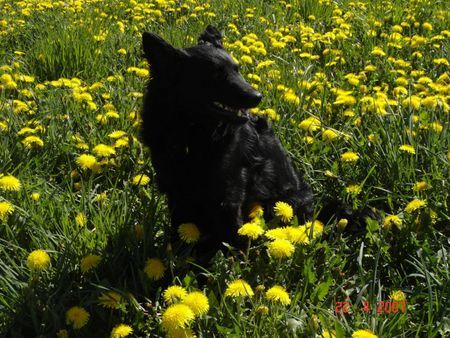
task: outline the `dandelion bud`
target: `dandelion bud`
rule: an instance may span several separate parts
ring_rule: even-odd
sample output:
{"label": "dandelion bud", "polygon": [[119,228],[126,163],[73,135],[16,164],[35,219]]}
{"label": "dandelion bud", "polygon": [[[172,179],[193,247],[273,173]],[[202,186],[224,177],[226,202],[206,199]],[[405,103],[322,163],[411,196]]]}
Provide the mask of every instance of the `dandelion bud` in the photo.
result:
{"label": "dandelion bud", "polygon": [[346,227],[348,224],[348,220],[344,218],[343,218],[339,220],[337,225],[338,231],[343,232]]}
{"label": "dandelion bud", "polygon": [[266,306],[262,305],[260,306],[256,309],[256,313],[260,315],[267,315],[269,312],[269,308]]}

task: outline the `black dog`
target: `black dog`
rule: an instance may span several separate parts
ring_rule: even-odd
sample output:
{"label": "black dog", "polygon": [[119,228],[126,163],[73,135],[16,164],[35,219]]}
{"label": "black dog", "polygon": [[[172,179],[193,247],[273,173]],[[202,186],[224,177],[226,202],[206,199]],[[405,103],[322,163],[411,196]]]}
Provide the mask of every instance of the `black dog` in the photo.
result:
{"label": "black dog", "polygon": [[150,64],[151,76],[144,102],[143,119],[143,140],[150,147],[152,161],[159,190],[167,195],[173,230],[183,223],[192,222],[198,226],[202,234],[201,251],[213,253],[220,249],[221,242],[234,242],[238,229],[247,218],[251,205],[258,203],[263,206],[266,218],[271,218],[275,201],[285,201],[293,207],[300,222],[309,219],[312,214],[312,190],[295,169],[279,141],[264,118],[251,116],[246,109],[258,106],[263,96],[248,84],[239,73],[238,66],[222,46],[221,35],[216,28],[209,26],[200,37],[197,45],[184,49],[175,48],[155,34],[144,32],[143,37],[144,53]]}

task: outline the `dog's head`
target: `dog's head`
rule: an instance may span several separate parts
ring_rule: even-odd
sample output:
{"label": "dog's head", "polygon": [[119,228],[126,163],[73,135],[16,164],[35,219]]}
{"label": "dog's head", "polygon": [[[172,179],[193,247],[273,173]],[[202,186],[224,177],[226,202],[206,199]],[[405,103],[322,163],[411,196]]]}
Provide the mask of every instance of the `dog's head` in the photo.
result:
{"label": "dog's head", "polygon": [[248,121],[248,114],[247,109],[258,106],[263,96],[248,84],[239,73],[239,66],[224,49],[222,45],[222,38],[220,33],[214,26],[209,26],[200,36],[197,45],[184,49],[177,49],[157,35],[145,32],[143,36],[143,42],[144,54],[150,63],[152,80],[172,90],[174,100],[182,101],[183,105],[190,104],[201,113],[213,114],[227,120],[241,122]]}

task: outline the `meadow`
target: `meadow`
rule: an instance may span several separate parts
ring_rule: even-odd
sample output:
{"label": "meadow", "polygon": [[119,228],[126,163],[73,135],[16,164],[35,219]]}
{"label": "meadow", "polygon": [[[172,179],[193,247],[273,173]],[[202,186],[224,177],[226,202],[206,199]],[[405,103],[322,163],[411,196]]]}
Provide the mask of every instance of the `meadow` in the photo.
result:
{"label": "meadow", "polygon": [[[356,1],[306,0],[278,1],[184,0],[112,0],[22,1],[0,0],[0,337],[296,337],[444,337],[450,335],[450,131],[449,12],[448,1]],[[266,116],[295,162],[314,189],[317,215],[327,200],[336,199],[354,208],[369,207],[378,210],[379,219],[351,229],[346,219],[300,224],[290,214],[289,206],[280,204],[277,218],[265,225],[260,216],[265,211],[255,208],[253,221],[244,225],[239,234],[249,241],[245,252],[234,249],[216,256],[211,266],[195,266],[195,243],[200,235],[193,224],[185,224],[179,230],[185,243],[167,244],[168,214],[164,196],[157,192],[149,151],[140,141],[140,115],[145,84],[152,75],[142,56],[141,35],[144,30],[157,33],[177,47],[191,46],[209,23],[218,27],[224,34],[224,46],[240,65],[244,77],[265,96],[261,105],[251,113]],[[202,270],[207,278],[207,285],[199,285],[194,272]]]}

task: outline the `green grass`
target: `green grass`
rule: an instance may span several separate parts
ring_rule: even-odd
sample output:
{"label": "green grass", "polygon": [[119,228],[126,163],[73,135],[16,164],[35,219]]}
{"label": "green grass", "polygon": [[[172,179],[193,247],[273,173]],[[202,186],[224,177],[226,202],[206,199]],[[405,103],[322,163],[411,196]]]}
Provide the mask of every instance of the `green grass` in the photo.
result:
{"label": "green grass", "polygon": [[[367,222],[366,231],[340,230],[336,219],[325,225],[323,232],[304,245],[295,245],[294,256],[280,261],[267,254],[268,238],[262,237],[250,242],[247,252],[233,251],[215,258],[213,265],[204,270],[209,282],[202,290],[209,300],[210,310],[189,325],[198,337],[313,337],[332,332],[336,337],[350,337],[356,330],[368,329],[379,337],[438,337],[450,334],[449,210],[450,144],[449,12],[445,1],[279,1],[146,1],[20,2],[0,0],[0,175],[12,175],[21,181],[20,190],[9,190],[0,182],[0,203],[9,202],[15,209],[6,215],[0,206],[0,337],[63,337],[66,329],[70,337],[110,337],[112,328],[121,323],[132,326],[134,337],[166,336],[160,321],[168,306],[161,294],[168,283],[180,285],[191,291],[199,289],[190,257],[192,248],[175,242],[171,250],[166,245],[169,220],[164,196],[157,192],[149,151],[139,141],[139,116],[146,79],[128,68],[148,69],[142,58],[140,36],[144,30],[158,33],[177,47],[192,45],[207,24],[214,24],[223,32],[226,49],[240,62],[243,75],[265,95],[257,113],[270,115],[277,135],[315,191],[317,213],[330,196],[355,207],[376,207],[383,217],[396,214],[403,224],[386,228],[384,220]],[[82,154],[93,154],[96,144],[115,145],[115,140],[108,136],[117,129],[125,132],[123,147],[115,147],[116,154],[106,159],[96,154],[97,170],[82,169],[76,160]],[[403,290],[407,303],[406,313],[377,313],[377,302],[388,301],[392,291]],[[256,295],[234,299],[223,295],[229,282],[239,278],[248,281]],[[164,281],[153,281],[143,272],[148,258],[159,257],[166,267]],[[89,311],[90,319],[80,330],[66,322],[66,311],[75,305]],[[47,251],[52,264],[40,272],[27,265],[28,254],[38,249]],[[289,291],[290,305],[267,301],[265,291],[277,283]],[[110,290],[122,295],[122,303],[112,310],[99,304],[100,295]],[[87,272],[81,270],[81,260],[92,253],[101,256],[101,264]],[[302,130],[300,123],[311,116],[321,123],[316,130]],[[355,103],[340,105],[337,90],[349,91]],[[150,184],[140,186],[132,184],[134,176],[143,173],[150,177]],[[349,150],[359,154],[357,162],[343,162],[340,155]],[[44,145],[25,147],[23,139],[34,134]],[[427,201],[424,207],[408,213],[408,204],[415,199]],[[350,314],[335,313],[336,304],[349,301]],[[322,137],[327,128],[340,136],[329,142]],[[248,33],[262,50],[242,48],[237,41],[250,48]],[[416,97],[421,106],[413,107],[405,102]],[[403,145],[413,146],[415,154],[400,150]],[[374,47],[380,47],[387,55],[380,56],[373,53]],[[345,77],[353,73],[360,83],[351,83]],[[346,191],[350,185],[360,186],[357,194]],[[426,181],[426,189],[414,189],[417,182]],[[268,59],[275,62],[266,68],[257,66]],[[252,56],[252,65],[242,61],[242,55]],[[86,223],[75,221],[78,214],[86,215]],[[372,311],[364,312],[364,304],[370,304]],[[106,200],[97,200],[105,192]],[[280,226],[275,221],[267,226]]]}

